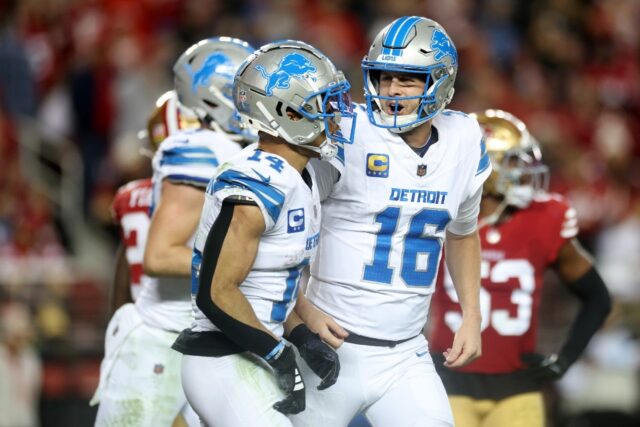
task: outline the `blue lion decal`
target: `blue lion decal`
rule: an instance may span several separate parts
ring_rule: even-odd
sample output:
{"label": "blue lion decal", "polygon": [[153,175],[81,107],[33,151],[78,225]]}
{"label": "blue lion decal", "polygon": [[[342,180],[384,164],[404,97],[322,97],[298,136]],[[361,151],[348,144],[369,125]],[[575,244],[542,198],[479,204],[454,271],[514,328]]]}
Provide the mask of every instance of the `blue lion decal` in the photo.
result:
{"label": "blue lion decal", "polygon": [[286,89],[290,87],[290,81],[292,77],[297,78],[304,76],[310,73],[315,73],[317,69],[308,58],[299,53],[290,53],[282,58],[277,68],[274,72],[269,74],[263,66],[259,65],[255,67],[267,81],[265,89],[267,95],[272,96],[274,88],[282,89]]}
{"label": "blue lion decal", "polygon": [[234,75],[232,63],[228,56],[220,52],[214,52],[206,58],[200,69],[196,71],[193,70],[190,64],[185,64],[184,66],[189,74],[192,76],[192,89],[193,93],[197,93],[198,86],[207,86],[212,75],[216,73],[233,80]]}
{"label": "blue lion decal", "polygon": [[437,29],[432,33],[431,48],[436,51],[434,58],[438,61],[447,56],[451,56],[451,60],[453,65],[457,64],[457,54],[456,50],[451,41],[448,37],[442,30]]}

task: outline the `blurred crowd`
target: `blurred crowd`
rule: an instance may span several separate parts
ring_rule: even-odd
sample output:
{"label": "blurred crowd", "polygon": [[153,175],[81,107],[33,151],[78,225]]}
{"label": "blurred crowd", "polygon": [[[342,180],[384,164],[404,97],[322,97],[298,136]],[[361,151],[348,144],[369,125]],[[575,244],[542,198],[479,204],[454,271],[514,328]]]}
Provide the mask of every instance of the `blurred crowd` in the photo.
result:
{"label": "blurred crowd", "polygon": [[[583,412],[589,409],[639,411],[640,395],[638,384],[640,315],[640,2],[634,0],[539,0],[527,2],[512,0],[235,0],[0,0],[0,308],[30,312],[32,329],[22,346],[34,345],[45,364],[41,379],[45,398],[88,399],[97,376],[102,336],[107,319],[107,278],[77,272],[73,262],[78,250],[68,237],[71,231],[58,206],[21,160],[21,127],[36,126],[38,137],[59,151],[74,150],[83,161],[76,165],[83,179],[81,210],[91,227],[101,231],[106,246],[112,249],[115,239],[108,207],[119,184],[148,174],[148,160],[139,155],[138,129],[142,129],[157,96],[172,86],[171,66],[180,53],[193,42],[214,35],[238,36],[256,46],[284,38],[297,38],[317,46],[343,70],[352,84],[352,97],[363,100],[360,62],[373,35],[386,23],[401,15],[422,15],[436,20],[446,28],[459,50],[460,66],[452,108],[470,112],[494,107],[510,111],[523,120],[541,143],[552,173],[551,190],[565,194],[578,210],[581,242],[595,255],[599,268],[619,303],[606,333],[593,343],[584,363],[572,370],[559,389],[564,403],[559,412]],[[570,308],[563,290],[549,285],[540,346],[555,344]],[[620,391],[606,396],[585,393],[594,377]],[[41,405],[42,425],[56,416],[45,402]],[[35,361],[28,375],[41,375]],[[0,349],[11,344],[3,334]]]}

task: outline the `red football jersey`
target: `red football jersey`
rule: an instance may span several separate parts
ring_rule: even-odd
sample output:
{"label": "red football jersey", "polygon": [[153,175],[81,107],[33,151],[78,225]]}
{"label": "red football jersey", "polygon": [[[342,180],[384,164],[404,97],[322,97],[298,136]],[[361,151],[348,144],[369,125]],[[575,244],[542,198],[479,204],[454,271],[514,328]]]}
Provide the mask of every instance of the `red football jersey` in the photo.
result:
{"label": "red football jersey", "polygon": [[[479,230],[482,248],[480,301],[482,314],[482,356],[459,371],[488,374],[512,372],[522,368],[521,354],[536,351],[538,314],[545,270],[555,261],[562,246],[578,233],[576,213],[561,196],[555,194],[537,198],[525,209],[515,211],[509,220],[498,225],[484,226]],[[430,347],[432,351],[441,352],[452,346],[454,333],[460,326],[462,318],[457,296],[449,274],[442,267],[438,278],[436,291],[432,301]]]}
{"label": "red football jersey", "polygon": [[152,182],[150,178],[130,182],[119,188],[115,196],[112,206],[112,215],[119,227],[122,241],[126,248],[125,255],[130,267],[131,287],[131,292],[134,302],[140,290],[141,280],[143,273],[143,257],[150,223],[149,210],[151,204]]}

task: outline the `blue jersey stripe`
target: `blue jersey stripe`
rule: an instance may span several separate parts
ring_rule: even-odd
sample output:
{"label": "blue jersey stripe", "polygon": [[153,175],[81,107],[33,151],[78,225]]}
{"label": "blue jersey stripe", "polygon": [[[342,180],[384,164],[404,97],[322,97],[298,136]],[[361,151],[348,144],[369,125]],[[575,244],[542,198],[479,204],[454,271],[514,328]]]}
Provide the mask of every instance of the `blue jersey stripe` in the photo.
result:
{"label": "blue jersey stripe", "polygon": [[258,179],[237,171],[231,170],[227,170],[217,177],[212,191],[216,192],[222,189],[230,187],[238,187],[246,189],[257,195],[275,224],[279,216],[284,203],[285,196],[282,191],[270,185],[268,181]]}
{"label": "blue jersey stripe", "polygon": [[489,156],[486,152],[481,158],[479,162],[478,168],[476,174],[477,175],[481,174],[483,172],[488,168],[490,164],[490,160]]}
{"label": "blue jersey stripe", "polygon": [[199,287],[199,274],[201,266],[202,260],[202,255],[199,250],[194,248],[192,253],[191,276],[191,294],[196,297]]}
{"label": "blue jersey stripe", "polygon": [[167,150],[163,152],[163,156],[181,156],[187,154],[201,154],[212,155],[214,154],[212,150],[208,148],[204,147],[192,147],[187,146],[183,147],[175,147]]}
{"label": "blue jersey stripe", "polygon": [[179,174],[172,174],[168,175],[164,178],[172,181],[176,181],[180,182],[193,184],[197,186],[205,186],[209,183],[210,179],[209,178],[205,178],[194,176]]}
{"label": "blue jersey stripe", "polygon": [[343,166],[345,163],[345,154],[344,145],[342,144],[338,144],[338,150],[336,156],[336,157],[340,162]]}
{"label": "blue jersey stripe", "polygon": [[200,164],[207,165],[215,167],[219,166],[219,162],[215,156],[205,157],[179,157],[170,157],[162,158],[160,165],[163,166],[193,165]]}
{"label": "blue jersey stripe", "polygon": [[487,153],[486,142],[484,138],[481,141],[481,156],[485,155]]}
{"label": "blue jersey stripe", "polygon": [[282,322],[286,320],[286,314],[288,307],[291,302],[296,300],[298,288],[302,270],[303,267],[309,264],[309,259],[305,259],[298,266],[287,269],[289,274],[286,280],[286,287],[284,292],[282,301],[274,302],[271,314],[271,319],[274,321]]}

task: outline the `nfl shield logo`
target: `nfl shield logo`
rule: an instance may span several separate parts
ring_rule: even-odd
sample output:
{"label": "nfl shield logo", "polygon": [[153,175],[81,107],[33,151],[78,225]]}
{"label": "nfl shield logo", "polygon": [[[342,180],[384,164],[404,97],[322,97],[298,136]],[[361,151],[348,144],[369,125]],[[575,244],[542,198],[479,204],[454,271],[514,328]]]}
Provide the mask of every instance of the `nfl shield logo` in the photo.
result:
{"label": "nfl shield logo", "polygon": [[427,169],[427,165],[418,165],[416,175],[421,177],[426,175]]}
{"label": "nfl shield logo", "polygon": [[158,363],[154,365],[154,370],[153,370],[155,374],[162,374],[164,371],[164,367],[162,364]]}

